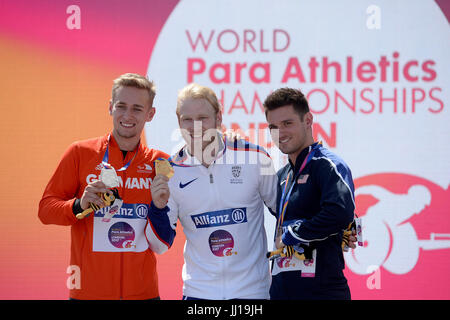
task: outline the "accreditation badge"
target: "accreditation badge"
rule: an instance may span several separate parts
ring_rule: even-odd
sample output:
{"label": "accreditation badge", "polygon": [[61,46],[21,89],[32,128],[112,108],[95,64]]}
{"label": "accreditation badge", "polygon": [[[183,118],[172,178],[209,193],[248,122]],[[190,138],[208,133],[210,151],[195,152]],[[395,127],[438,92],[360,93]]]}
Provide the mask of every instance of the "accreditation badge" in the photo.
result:
{"label": "accreditation badge", "polygon": [[272,271],[272,275],[276,275],[282,272],[293,271],[301,271],[300,277],[315,277],[316,261],[316,248],[312,252],[312,259],[302,260],[298,259],[296,256],[286,257],[281,257],[274,260]]}
{"label": "accreditation badge", "polygon": [[316,263],[316,259],[317,251],[315,248],[312,252],[312,259],[303,260],[299,260],[301,261],[300,265],[301,263],[300,271],[301,269],[301,277],[308,277],[310,278],[315,277]]}
{"label": "accreditation badge", "polygon": [[97,210],[94,215],[93,240],[93,251],[98,252],[141,252],[148,249],[148,243],[145,237],[145,228],[147,221],[147,215],[149,211],[149,205],[143,203],[131,204],[123,202],[119,211],[111,214],[110,210],[114,210],[114,206],[106,207]]}
{"label": "accreditation badge", "polygon": [[[304,247],[300,245],[293,246],[295,253],[290,256],[284,256],[282,255],[274,259],[272,270],[272,275],[276,275],[282,272],[291,271],[301,271],[300,277],[315,277],[316,263],[316,258],[317,250],[313,249],[310,255],[306,255]],[[277,237],[281,237],[282,234],[288,230],[288,226],[295,220],[290,220],[288,221],[284,221],[282,226],[279,226],[276,231]],[[311,259],[305,259],[305,255],[309,257]]]}

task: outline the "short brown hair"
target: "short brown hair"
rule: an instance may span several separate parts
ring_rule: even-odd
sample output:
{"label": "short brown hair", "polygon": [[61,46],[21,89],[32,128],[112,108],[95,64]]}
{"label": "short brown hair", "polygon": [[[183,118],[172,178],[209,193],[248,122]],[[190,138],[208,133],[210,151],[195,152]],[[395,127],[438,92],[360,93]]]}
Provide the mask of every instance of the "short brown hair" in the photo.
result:
{"label": "short brown hair", "polygon": [[309,112],[309,106],[305,96],[300,90],[285,87],[276,90],[267,96],[263,104],[266,116],[267,118],[267,112],[287,105],[292,105],[295,111],[300,115],[300,118],[303,122],[303,116]]}
{"label": "short brown hair", "polygon": [[156,89],[154,83],[145,77],[138,74],[132,73],[123,74],[113,81],[112,94],[112,99],[114,102],[115,94],[116,90],[120,87],[132,87],[140,89],[144,89],[148,91],[150,100],[150,107],[152,107],[153,103],[156,93]]}

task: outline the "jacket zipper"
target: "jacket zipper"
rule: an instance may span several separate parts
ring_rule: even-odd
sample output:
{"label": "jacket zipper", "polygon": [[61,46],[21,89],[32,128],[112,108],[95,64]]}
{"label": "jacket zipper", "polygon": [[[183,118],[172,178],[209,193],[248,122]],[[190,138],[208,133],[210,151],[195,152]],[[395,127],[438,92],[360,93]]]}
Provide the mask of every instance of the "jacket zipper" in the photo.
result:
{"label": "jacket zipper", "polygon": [[[222,259],[222,293],[222,299],[225,300],[227,296],[226,291],[226,281],[225,277],[226,273],[225,270],[227,269],[226,266],[226,259]],[[212,166],[215,164],[213,163],[208,167],[210,184],[214,184],[214,180],[212,172]],[[216,190],[213,190],[216,200],[221,200],[217,197],[217,193]]]}

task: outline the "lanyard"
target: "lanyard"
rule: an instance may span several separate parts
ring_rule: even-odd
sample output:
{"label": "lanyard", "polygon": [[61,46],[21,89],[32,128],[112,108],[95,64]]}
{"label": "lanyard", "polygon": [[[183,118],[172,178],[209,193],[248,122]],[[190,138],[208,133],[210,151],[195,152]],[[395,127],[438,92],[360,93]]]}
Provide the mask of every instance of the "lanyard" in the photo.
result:
{"label": "lanyard", "polygon": [[[293,176],[293,172],[289,172],[288,176],[287,176],[284,188],[280,199],[279,214],[277,225],[277,231],[282,226],[284,219],[284,217],[290,197],[291,194],[296,180],[305,167],[311,160],[314,155],[314,152],[316,148],[316,146],[312,147],[310,147],[311,149],[305,158],[298,172],[295,176]],[[289,188],[289,191],[287,188],[291,175],[291,173],[293,177],[291,185]],[[286,194],[287,189],[288,191]]]}
{"label": "lanyard", "polygon": [[[108,163],[109,159],[109,150],[110,136],[108,136],[108,142],[105,153],[103,157],[102,163],[104,167],[108,169],[112,169],[114,167]],[[131,159],[121,168],[115,171],[125,171],[130,165],[136,156],[138,152],[139,148],[139,145],[138,148],[135,153],[132,159]]]}

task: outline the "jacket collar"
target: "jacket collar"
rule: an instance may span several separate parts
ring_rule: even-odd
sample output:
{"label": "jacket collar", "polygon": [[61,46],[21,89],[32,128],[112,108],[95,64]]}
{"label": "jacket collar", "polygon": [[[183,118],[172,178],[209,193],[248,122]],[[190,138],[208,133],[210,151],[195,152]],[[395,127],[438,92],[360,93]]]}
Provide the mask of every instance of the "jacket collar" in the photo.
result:
{"label": "jacket collar", "polygon": [[[110,153],[113,152],[114,154],[118,154],[122,155],[122,153],[116,140],[111,132],[104,137],[105,149],[108,144],[109,144]],[[126,157],[122,160],[127,160],[132,158],[136,153],[137,152],[141,152],[143,147],[140,139],[138,143],[138,144],[134,150],[130,151],[128,151]]]}
{"label": "jacket collar", "polygon": [[[184,145],[181,150],[174,155],[174,156],[170,158],[170,161],[174,164],[180,166],[200,166],[203,164],[197,158],[189,153],[187,149],[187,145]],[[224,155],[226,151],[226,145],[225,138],[222,134],[218,134],[219,142],[219,150],[214,158],[213,164],[217,159],[218,159]]]}
{"label": "jacket collar", "polygon": [[299,170],[303,162],[307,156],[310,152],[312,150],[318,147],[318,146],[322,144],[319,142],[314,142],[314,143],[307,147],[303,149],[297,157],[294,165],[291,161],[292,160],[289,160],[290,168],[294,171],[292,172],[297,173]]}

